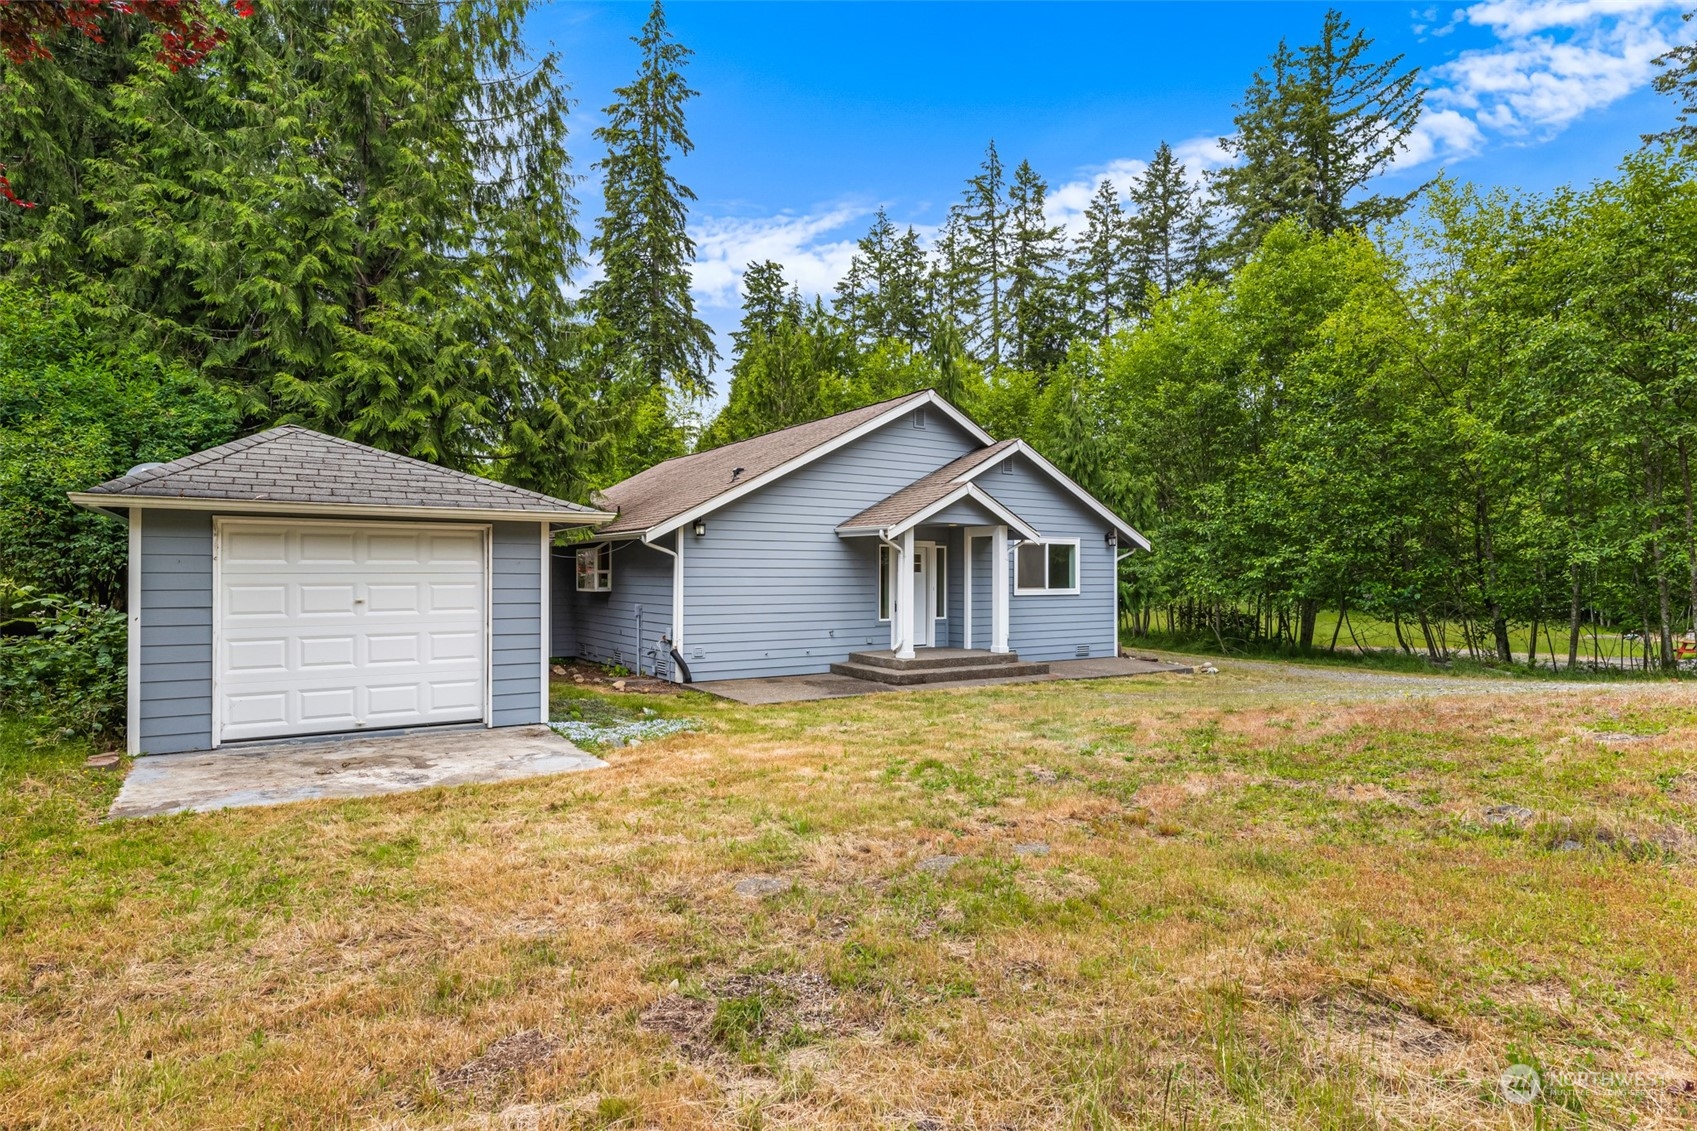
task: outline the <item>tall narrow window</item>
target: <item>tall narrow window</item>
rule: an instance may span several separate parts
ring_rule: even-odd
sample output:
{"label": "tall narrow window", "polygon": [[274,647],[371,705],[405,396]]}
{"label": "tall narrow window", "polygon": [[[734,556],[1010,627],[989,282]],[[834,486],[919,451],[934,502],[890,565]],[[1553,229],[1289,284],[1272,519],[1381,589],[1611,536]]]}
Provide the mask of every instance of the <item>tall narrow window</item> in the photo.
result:
{"label": "tall narrow window", "polygon": [[942,620],[947,618],[947,548],[939,544],[933,551],[934,555],[935,619]]}
{"label": "tall narrow window", "polygon": [[612,548],[610,542],[581,547],[576,550],[576,589],[581,592],[606,592],[611,590],[611,560]]}

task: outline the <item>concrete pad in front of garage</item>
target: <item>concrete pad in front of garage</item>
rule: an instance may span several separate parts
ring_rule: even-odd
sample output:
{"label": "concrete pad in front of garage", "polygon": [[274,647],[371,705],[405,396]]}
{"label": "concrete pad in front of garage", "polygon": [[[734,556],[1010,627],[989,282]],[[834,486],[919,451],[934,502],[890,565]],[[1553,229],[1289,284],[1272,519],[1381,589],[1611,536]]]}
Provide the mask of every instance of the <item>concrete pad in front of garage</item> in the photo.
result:
{"label": "concrete pad in front of garage", "polygon": [[218,750],[138,757],[133,763],[107,819],[276,804],[315,799],[364,797],[443,786],[493,782],[606,767],[607,763],[586,753],[544,725],[518,727],[429,729],[386,735],[341,736],[226,746]]}

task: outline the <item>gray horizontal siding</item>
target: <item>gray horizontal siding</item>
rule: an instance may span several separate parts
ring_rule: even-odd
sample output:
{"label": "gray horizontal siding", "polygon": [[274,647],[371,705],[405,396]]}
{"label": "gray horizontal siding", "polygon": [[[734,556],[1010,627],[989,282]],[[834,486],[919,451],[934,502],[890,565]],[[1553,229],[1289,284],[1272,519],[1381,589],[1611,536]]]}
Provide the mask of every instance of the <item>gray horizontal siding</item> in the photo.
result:
{"label": "gray horizontal siding", "polygon": [[970,435],[936,411],[929,412],[927,428],[914,428],[906,416],[707,516],[705,537],[684,534],[685,652],[696,679],[820,673],[852,651],[889,645],[889,624],[877,620],[876,538],[839,538],[834,529],[841,522],[978,445]]}
{"label": "gray horizontal siding", "polygon": [[541,675],[542,653],[541,526],[537,523],[493,523],[490,588],[491,628],[491,722],[495,726],[545,722]]}
{"label": "gray horizontal siding", "polygon": [[[640,542],[627,540],[613,543],[611,591],[602,593],[578,593],[575,580],[575,547],[556,549],[552,652],[558,656],[574,656],[597,663],[619,664],[652,674],[658,661],[662,675],[670,675],[669,653],[658,644],[660,636],[672,637],[673,586],[673,560],[668,554]],[[639,638],[637,606],[642,610]]]}
{"label": "gray horizontal siding", "polygon": [[[1047,538],[1078,538],[1080,593],[1071,596],[1049,595],[1010,595],[1009,646],[1024,659],[1047,661],[1074,658],[1080,646],[1088,646],[1092,657],[1116,655],[1114,623],[1115,549],[1104,542],[1110,525],[1022,455],[1009,456],[1012,472],[989,471],[974,481],[989,494],[1030,523]],[[1011,594],[1016,578],[1011,550],[1008,572]],[[975,617],[974,629],[976,646],[979,627]]]}
{"label": "gray horizontal siding", "polygon": [[208,513],[167,510],[142,510],[138,517],[141,524],[139,598],[140,665],[137,745],[142,753],[165,753],[209,749],[212,740],[212,519]]}

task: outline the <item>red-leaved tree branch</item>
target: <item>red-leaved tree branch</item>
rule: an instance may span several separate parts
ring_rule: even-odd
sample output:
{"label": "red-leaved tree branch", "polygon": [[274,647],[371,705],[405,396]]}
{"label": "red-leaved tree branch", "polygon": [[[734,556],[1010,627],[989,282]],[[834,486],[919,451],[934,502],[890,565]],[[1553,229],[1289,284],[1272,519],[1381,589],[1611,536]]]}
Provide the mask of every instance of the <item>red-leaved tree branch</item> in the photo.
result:
{"label": "red-leaved tree branch", "polygon": [[[202,0],[0,0],[0,55],[13,65],[53,59],[46,42],[63,29],[78,33],[95,42],[105,42],[101,23],[110,17],[129,17],[147,21],[161,38],[157,58],[173,71],[195,66],[227,39],[227,31],[208,19]],[[26,210],[37,205],[18,196],[0,163],[0,201]],[[230,11],[245,19],[253,13],[253,0],[231,0]]]}
{"label": "red-leaved tree branch", "polygon": [[[14,65],[53,57],[45,42],[64,28],[103,43],[102,22],[113,16],[135,17],[149,22],[160,35],[161,45],[157,58],[173,70],[195,66],[226,39],[228,33],[207,17],[206,3],[218,0],[0,0],[0,53]],[[253,12],[253,0],[232,0],[230,9],[244,19]]]}

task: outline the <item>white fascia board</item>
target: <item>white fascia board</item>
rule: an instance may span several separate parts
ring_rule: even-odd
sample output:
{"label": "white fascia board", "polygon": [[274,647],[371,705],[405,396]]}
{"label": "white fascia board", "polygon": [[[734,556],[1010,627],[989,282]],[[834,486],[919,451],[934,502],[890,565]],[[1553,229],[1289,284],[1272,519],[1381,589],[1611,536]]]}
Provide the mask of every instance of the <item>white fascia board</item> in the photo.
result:
{"label": "white fascia board", "polygon": [[690,524],[735,501],[909,414],[922,405],[936,406],[983,444],[995,443],[992,438],[963,414],[932,391],[927,390],[924,395],[906,399],[894,405],[887,411],[855,428],[698,505],[649,528],[640,535],[644,540],[649,540]]}
{"label": "white fascia board", "polygon": [[924,523],[929,518],[957,502],[967,499],[977,502],[1008,526],[1030,540],[1041,540],[1041,535],[1031,526],[1003,504],[969,481],[900,523],[888,528],[890,536],[894,537]]}
{"label": "white fascia board", "polygon": [[1114,513],[1022,440],[1018,440],[1004,452],[967,472],[960,478],[973,481],[982,473],[1017,452],[1025,455],[1055,481],[1064,487],[1080,501],[1145,551],[1149,551],[1151,546],[1147,539],[1125,520]]}
{"label": "white fascia board", "polygon": [[151,509],[209,511],[230,515],[316,516],[425,519],[444,521],[507,521],[564,525],[588,526],[611,520],[615,516],[609,512],[591,511],[523,511],[517,510],[433,507],[398,507],[361,504],[260,501],[160,496],[92,494],[84,492],[70,492],[69,499],[77,505],[102,510],[118,506]]}

